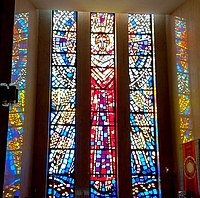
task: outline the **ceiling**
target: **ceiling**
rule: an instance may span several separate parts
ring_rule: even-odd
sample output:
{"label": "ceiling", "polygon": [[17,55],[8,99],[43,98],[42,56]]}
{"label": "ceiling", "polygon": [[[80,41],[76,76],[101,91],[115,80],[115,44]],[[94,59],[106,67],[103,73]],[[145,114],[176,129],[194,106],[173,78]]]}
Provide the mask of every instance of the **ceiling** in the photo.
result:
{"label": "ceiling", "polygon": [[132,12],[137,13],[157,13],[168,14],[175,10],[176,8],[182,4],[185,0],[30,0],[34,4],[36,8],[43,9],[60,9],[65,10],[86,11],[94,11],[115,12],[121,12],[128,13]]}

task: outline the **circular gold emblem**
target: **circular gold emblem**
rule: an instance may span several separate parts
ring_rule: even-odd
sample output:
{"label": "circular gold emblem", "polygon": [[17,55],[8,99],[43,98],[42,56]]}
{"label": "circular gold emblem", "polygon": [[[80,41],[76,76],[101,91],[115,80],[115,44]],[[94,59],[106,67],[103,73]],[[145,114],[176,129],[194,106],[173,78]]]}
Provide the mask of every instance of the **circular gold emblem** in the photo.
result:
{"label": "circular gold emblem", "polygon": [[185,159],[184,164],[184,175],[189,179],[193,179],[196,173],[196,163],[194,158],[190,156],[189,156]]}

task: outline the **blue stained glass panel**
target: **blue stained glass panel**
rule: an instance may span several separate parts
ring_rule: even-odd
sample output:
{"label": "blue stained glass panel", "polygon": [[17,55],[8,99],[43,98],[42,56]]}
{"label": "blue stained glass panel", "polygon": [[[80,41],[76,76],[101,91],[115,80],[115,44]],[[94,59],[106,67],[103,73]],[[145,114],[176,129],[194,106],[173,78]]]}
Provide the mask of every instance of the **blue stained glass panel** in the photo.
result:
{"label": "blue stained glass panel", "polygon": [[131,128],[132,130],[130,135],[131,139],[131,149],[136,150],[146,149],[147,150],[155,150],[156,145],[155,138],[155,131],[154,127],[148,127],[136,126],[132,126]]}
{"label": "blue stained glass panel", "polygon": [[52,88],[51,98],[52,104],[52,111],[70,111],[75,110],[76,104],[76,90],[74,89],[67,90],[65,89],[54,89]]}
{"label": "blue stained glass panel", "polygon": [[138,71],[138,70],[131,68],[129,68],[130,83],[129,86],[131,90],[138,90],[136,89],[141,90],[141,89],[144,90],[152,90],[153,82],[152,74],[152,70],[148,68],[146,69],[142,69]]}
{"label": "blue stained glass panel", "polygon": [[52,69],[52,87],[54,88],[58,87],[56,88],[74,89],[75,89],[76,85],[76,69],[75,67],[71,67],[53,66]]}
{"label": "blue stained glass panel", "polygon": [[49,147],[48,170],[48,178],[47,193],[49,198],[56,197],[75,197],[74,183],[75,165],[75,153],[76,145],[75,141],[76,133],[76,70],[76,39],[77,35],[76,30],[76,12],[70,11],[52,10],[52,26],[53,30],[52,33],[51,76],[51,102],[49,136]]}
{"label": "blue stained glass panel", "polygon": [[148,14],[131,14],[130,16],[129,14],[128,21],[128,33],[131,34],[150,34],[152,33],[151,26],[151,16]]}
{"label": "blue stained glass panel", "polygon": [[148,68],[152,69],[152,57],[150,56],[131,56],[133,55],[129,56],[129,68],[132,68],[138,70],[146,68]]}
{"label": "blue stained glass panel", "polygon": [[139,174],[146,175],[156,175],[156,156],[155,151],[150,151],[146,150],[140,151],[142,150],[133,150],[131,156],[131,163],[132,175],[137,175],[135,174],[141,175]]}
{"label": "blue stained glass panel", "polygon": [[54,124],[63,125],[68,125],[73,124],[74,126],[75,122],[75,111],[67,112],[69,111],[54,111],[56,112],[52,112],[51,115],[51,124],[56,125]]}
{"label": "blue stained glass panel", "polygon": [[74,177],[71,175],[53,175],[48,178],[49,182],[48,188],[48,192],[47,193],[49,197],[55,197],[64,198],[68,197],[69,198],[73,198],[74,196]]}
{"label": "blue stained glass panel", "polygon": [[76,31],[76,27],[77,23],[76,25],[77,16],[76,12],[72,11],[53,10],[53,30],[59,31],[74,32]]}
{"label": "blue stained glass panel", "polygon": [[133,197],[146,197],[157,198],[158,196],[158,191],[157,180],[156,176],[143,176],[137,177],[139,176],[133,176],[132,179],[132,188],[133,186],[132,193]]}
{"label": "blue stained glass panel", "polygon": [[152,45],[151,47],[152,43],[151,36],[149,35],[129,35],[129,55],[135,55],[139,56],[146,55],[151,55],[152,53]]}
{"label": "blue stained glass panel", "polygon": [[130,134],[131,150],[131,164],[132,186],[132,197],[159,197],[159,182],[158,151],[157,137],[156,102],[155,74],[153,56],[153,43],[152,16],[148,14],[129,14],[128,21],[129,45],[129,75],[130,81],[129,85],[130,91],[129,97],[130,105],[130,122],[131,130]]}
{"label": "blue stained glass panel", "polygon": [[[76,132],[75,126],[71,125],[70,126],[56,125],[51,125],[50,132],[50,148],[55,149],[62,149],[63,147],[66,149],[75,149],[75,130]],[[63,145],[64,143],[64,146]]]}
{"label": "blue stained glass panel", "polygon": [[[73,149],[65,149],[65,144],[63,149],[52,149],[50,150],[49,159],[49,174],[72,174],[74,171],[75,150]],[[64,144],[64,142],[62,143]]]}
{"label": "blue stained glass panel", "polygon": [[130,120],[131,126],[154,126],[155,122],[154,118],[154,114],[152,113],[143,113],[145,114],[139,113],[130,113]]}
{"label": "blue stained glass panel", "polygon": [[130,111],[133,112],[153,112],[154,108],[154,100],[153,91],[143,91],[145,90],[136,91],[130,90]]}
{"label": "blue stained glass panel", "polygon": [[[90,185],[92,186],[91,191],[90,198],[108,197],[109,198],[116,198],[117,194],[116,193],[117,187],[117,183],[114,175],[91,175]],[[93,178],[95,179],[92,179]]]}
{"label": "blue stained glass panel", "polygon": [[76,53],[76,33],[74,32],[57,31],[53,31],[53,52],[64,52],[74,54]]}
{"label": "blue stained glass panel", "polygon": [[56,65],[69,66],[76,66],[75,64],[76,58],[76,54],[67,54],[53,53],[52,56],[52,65]]}

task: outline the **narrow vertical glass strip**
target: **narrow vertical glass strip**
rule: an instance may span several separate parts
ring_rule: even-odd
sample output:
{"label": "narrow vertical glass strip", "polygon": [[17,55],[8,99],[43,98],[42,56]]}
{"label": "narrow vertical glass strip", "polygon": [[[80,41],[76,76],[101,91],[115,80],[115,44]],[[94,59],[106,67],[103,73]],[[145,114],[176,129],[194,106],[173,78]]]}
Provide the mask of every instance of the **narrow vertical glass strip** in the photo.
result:
{"label": "narrow vertical glass strip", "polygon": [[77,47],[76,40],[77,36],[76,29],[77,24],[76,21],[77,16],[76,12],[70,11],[53,10],[52,13],[52,52],[51,59],[52,57],[51,68],[51,101],[50,112],[49,145],[48,172],[48,180],[47,193],[49,198],[58,197],[75,197],[74,191],[75,151],[75,142],[76,128],[75,124],[76,106],[76,45]]}
{"label": "narrow vertical glass strip", "polygon": [[186,22],[183,18],[177,17],[175,19],[175,32],[176,54],[176,63],[177,75],[178,93],[179,115],[179,120],[180,124],[179,125],[181,142],[184,143],[191,141],[193,139],[192,132],[192,127],[191,108],[191,104],[190,83],[189,71],[188,58],[188,53],[187,32],[187,26]]}
{"label": "narrow vertical glass strip", "polygon": [[116,118],[115,95],[115,64],[114,60],[115,56],[115,18],[114,14],[108,13],[91,13],[91,129],[90,152],[90,198],[103,197],[117,197],[116,165],[116,124],[115,122]]}
{"label": "narrow vertical glass strip", "polygon": [[4,189],[3,196],[8,197],[20,196],[21,182],[21,169],[22,165],[21,163],[22,159],[22,155],[24,136],[24,116],[25,118],[24,111],[25,106],[26,84],[27,57],[28,38],[29,28],[28,30],[29,13],[21,13],[15,15],[14,24],[13,41],[12,62],[12,66],[11,83],[19,88],[18,104],[9,107],[9,116],[7,140],[6,162],[5,167],[4,182],[3,191]]}
{"label": "narrow vertical glass strip", "polygon": [[130,82],[129,86],[130,90],[130,105],[131,147],[131,164],[132,186],[132,197],[160,197],[159,186],[159,174],[158,160],[157,133],[156,96],[156,91],[154,65],[154,60],[152,21],[152,16],[149,14],[129,14],[128,17],[129,58],[129,74]]}

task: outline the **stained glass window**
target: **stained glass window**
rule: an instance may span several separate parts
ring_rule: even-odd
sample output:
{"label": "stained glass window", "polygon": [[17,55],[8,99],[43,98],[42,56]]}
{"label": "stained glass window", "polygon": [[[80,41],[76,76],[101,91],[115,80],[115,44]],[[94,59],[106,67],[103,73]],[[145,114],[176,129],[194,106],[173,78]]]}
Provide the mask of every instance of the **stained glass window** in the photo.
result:
{"label": "stained glass window", "polygon": [[75,197],[74,190],[74,181],[75,149],[75,142],[76,128],[75,124],[76,106],[76,34],[76,12],[56,10],[52,12],[53,19],[52,28],[52,52],[51,75],[51,104],[50,109],[51,113],[50,118],[49,143],[48,175],[48,183],[47,192],[49,198],[58,197]]}
{"label": "stained glass window", "polygon": [[6,159],[4,181],[4,185],[3,190],[4,188],[3,196],[8,197],[19,196],[20,192],[21,172],[21,166],[23,142],[24,130],[24,110],[25,106],[26,84],[27,55],[28,37],[28,27],[29,13],[21,13],[15,15],[14,24],[13,46],[12,59],[12,69],[11,82],[16,85],[19,90],[18,104],[13,106],[9,108],[9,120],[8,127],[7,144]]}
{"label": "stained glass window", "polygon": [[175,19],[175,33],[176,53],[176,62],[177,74],[178,92],[179,108],[180,130],[181,142],[184,143],[191,141],[193,139],[192,134],[192,127],[191,110],[191,106],[190,102],[191,98],[189,82],[190,81],[189,76],[188,55],[187,33],[187,26],[186,22],[183,18],[177,17]]}
{"label": "stained glass window", "polygon": [[[132,197],[160,197],[159,185],[158,150],[157,134],[156,95],[153,40],[152,15],[145,14],[141,15],[137,14],[129,14],[128,19],[129,51],[130,102],[131,152],[131,157]],[[51,90],[51,108],[49,138],[48,181],[47,189],[48,197],[75,197],[75,185],[74,180],[76,143],[75,145],[76,127],[76,112],[76,34],[76,12],[62,11],[53,11],[52,36]],[[117,166],[116,161],[117,157],[116,152],[116,118],[115,51],[115,15],[111,13],[93,12],[90,15],[91,30],[90,34],[91,48],[91,62],[90,67],[91,77],[91,119],[90,142],[90,161],[88,162],[90,166],[90,198],[107,197],[117,197]]]}
{"label": "stained glass window", "polygon": [[156,97],[155,76],[153,56],[153,48],[152,15],[146,14],[128,14],[128,21],[129,57],[129,74],[130,82],[129,86],[130,90],[130,106],[131,148],[131,164],[132,186],[132,197],[159,197],[159,185],[158,152],[157,135],[156,102]]}
{"label": "stained glass window", "polygon": [[115,66],[114,61],[115,53],[115,30],[114,26],[115,22],[115,18],[114,14],[108,13],[91,13],[91,130],[90,153],[90,198],[101,197],[117,197],[116,164],[116,132],[115,121],[116,117],[115,102]]}

